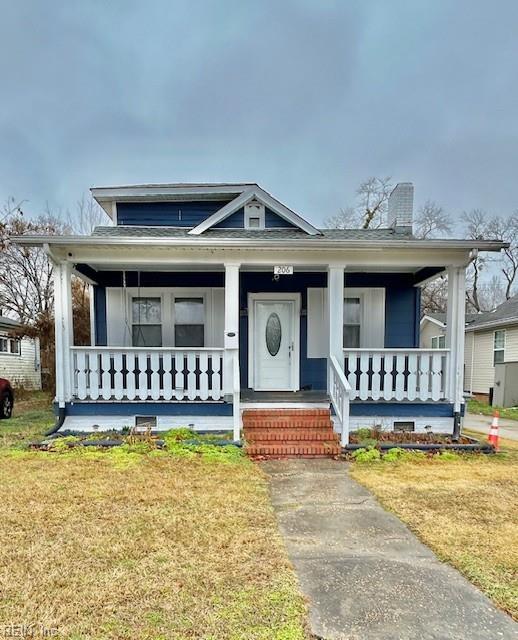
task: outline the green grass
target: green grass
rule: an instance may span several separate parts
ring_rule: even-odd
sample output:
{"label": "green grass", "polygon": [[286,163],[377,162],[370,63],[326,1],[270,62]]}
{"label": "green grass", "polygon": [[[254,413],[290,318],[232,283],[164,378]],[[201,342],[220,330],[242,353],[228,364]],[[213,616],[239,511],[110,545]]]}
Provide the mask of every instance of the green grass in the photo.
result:
{"label": "green grass", "polygon": [[462,455],[425,458],[408,457],[392,463],[378,462],[351,465],[351,475],[375,494],[386,508],[392,511],[402,520],[442,559],[458,569],[500,607],[518,620],[518,442],[502,438],[500,455]]}
{"label": "green grass", "polygon": [[472,399],[467,401],[467,408],[469,413],[492,416],[494,411],[498,410],[500,414],[500,417],[513,420],[518,420],[518,408],[512,408],[494,407],[484,402],[474,399]]}
{"label": "green grass", "polygon": [[48,398],[37,396],[17,404],[15,419],[2,422],[3,440],[0,450],[0,519],[3,535],[0,550],[0,626],[35,622],[69,640],[127,639],[160,640],[308,640],[306,606],[280,536],[269,497],[267,480],[260,468],[242,455],[223,455],[223,451],[204,443],[199,449],[170,442],[166,451],[150,450],[140,442],[107,450],[58,447],[51,452],[24,450],[27,441],[38,438],[53,421]]}

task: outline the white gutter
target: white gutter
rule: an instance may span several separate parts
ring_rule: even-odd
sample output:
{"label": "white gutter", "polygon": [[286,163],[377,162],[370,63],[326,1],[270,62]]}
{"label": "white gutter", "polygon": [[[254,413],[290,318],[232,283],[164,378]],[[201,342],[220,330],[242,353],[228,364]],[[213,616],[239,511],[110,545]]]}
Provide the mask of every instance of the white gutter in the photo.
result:
{"label": "white gutter", "polygon": [[471,250],[498,251],[507,247],[507,243],[495,241],[441,240],[354,240],[344,239],[340,240],[318,236],[313,239],[275,238],[262,239],[234,238],[173,237],[169,238],[148,236],[130,237],[80,236],[24,236],[11,236],[11,241],[22,246],[69,246],[73,245],[86,246],[123,246],[148,245],[167,247],[243,247],[276,248],[280,246],[286,250],[302,248],[308,248],[319,249],[324,248],[347,249],[351,248],[366,249],[376,248],[381,249],[394,248]]}

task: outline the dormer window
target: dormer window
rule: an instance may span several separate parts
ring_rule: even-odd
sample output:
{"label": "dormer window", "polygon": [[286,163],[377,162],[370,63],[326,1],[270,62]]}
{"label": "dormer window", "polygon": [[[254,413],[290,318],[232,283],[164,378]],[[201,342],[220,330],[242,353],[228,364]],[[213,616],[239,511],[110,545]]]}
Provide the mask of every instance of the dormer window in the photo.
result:
{"label": "dormer window", "polygon": [[256,200],[253,200],[245,205],[244,212],[244,225],[245,229],[265,229],[265,209],[264,205]]}

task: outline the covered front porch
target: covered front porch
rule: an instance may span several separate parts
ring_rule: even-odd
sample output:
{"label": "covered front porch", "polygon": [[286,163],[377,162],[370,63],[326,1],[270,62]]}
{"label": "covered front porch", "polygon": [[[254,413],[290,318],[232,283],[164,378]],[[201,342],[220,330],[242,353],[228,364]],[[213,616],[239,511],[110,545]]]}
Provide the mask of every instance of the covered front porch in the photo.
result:
{"label": "covered front porch", "polygon": [[[218,261],[213,252],[201,260],[142,258],[142,251],[111,256],[97,248],[96,255],[55,257],[56,313],[57,402],[75,425],[102,424],[102,417],[114,426],[132,426],[139,417],[155,417],[157,429],[189,425],[201,430],[232,430],[235,441],[240,439],[242,410],[256,403],[304,405],[325,404],[332,407],[334,424],[343,445],[348,442],[348,429],[385,420],[393,429],[395,421],[413,421],[417,430],[430,423],[439,430],[451,430],[462,410],[462,340],[456,327],[463,325],[464,266],[427,265],[395,263],[396,257],[388,255],[381,264],[367,263],[358,256],[349,264],[321,263],[321,257],[291,256],[293,273],[277,276],[272,272],[279,254],[247,261],[241,251],[230,261]],[[445,349],[419,349],[420,286],[427,278],[449,275],[449,329]],[[73,273],[91,284],[91,345],[74,346],[70,286]]]}

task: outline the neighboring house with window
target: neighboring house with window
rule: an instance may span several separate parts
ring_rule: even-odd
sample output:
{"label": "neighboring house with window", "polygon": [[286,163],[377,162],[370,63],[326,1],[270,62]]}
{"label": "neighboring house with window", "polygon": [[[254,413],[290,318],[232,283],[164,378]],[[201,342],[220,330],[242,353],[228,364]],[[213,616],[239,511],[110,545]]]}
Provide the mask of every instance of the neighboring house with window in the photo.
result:
{"label": "neighboring house with window", "polygon": [[494,311],[480,314],[466,328],[465,359],[465,382],[467,391],[485,399],[489,398],[495,383],[495,365],[518,361],[518,296],[514,296],[497,307]]}
{"label": "neighboring house with window", "polygon": [[[413,236],[413,185],[399,183],[390,196],[387,229],[319,229],[254,183],[240,184],[175,184],[93,188],[93,197],[111,217],[114,225],[96,228],[91,236],[25,236],[12,239],[22,246],[42,246],[54,263],[56,312],[56,405],[67,429],[129,427],[146,420],[159,429],[190,425],[197,430],[233,430],[235,440],[241,439],[241,425],[258,412],[280,412],[288,424],[294,409],[305,412],[307,421],[331,419],[344,444],[348,441],[349,429],[377,424],[393,430],[398,428],[452,432],[463,414],[463,393],[465,268],[474,250],[501,251],[501,241],[418,239]],[[451,322],[448,349],[420,348],[420,286],[434,278],[448,275]],[[73,345],[70,280],[73,273],[92,285],[92,345]]]}
{"label": "neighboring house with window", "polygon": [[40,346],[38,338],[16,337],[14,332],[22,326],[19,322],[0,315],[0,377],[8,379],[13,387],[22,386],[29,389],[41,389],[41,375]]}
{"label": "neighboring house with window", "polygon": [[[420,325],[420,345],[422,348],[437,349],[446,349],[446,339],[447,313],[427,313],[421,318]],[[465,320],[466,328],[482,314],[470,313],[465,313]]]}

